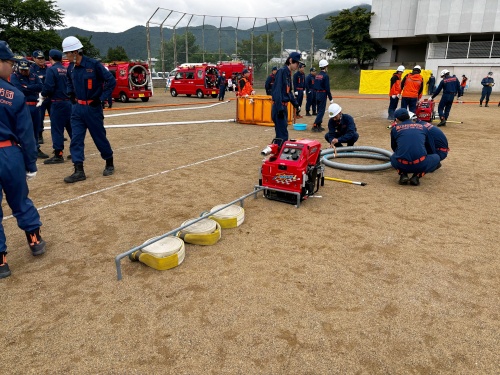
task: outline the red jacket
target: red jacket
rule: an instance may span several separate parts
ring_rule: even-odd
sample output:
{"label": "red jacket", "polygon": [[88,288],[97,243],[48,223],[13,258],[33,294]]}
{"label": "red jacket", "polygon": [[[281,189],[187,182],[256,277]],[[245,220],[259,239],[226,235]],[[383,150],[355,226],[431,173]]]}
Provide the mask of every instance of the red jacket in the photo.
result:
{"label": "red jacket", "polygon": [[401,93],[401,78],[402,72],[397,72],[399,73],[394,73],[390,81],[391,85],[389,93],[389,96],[398,95]]}

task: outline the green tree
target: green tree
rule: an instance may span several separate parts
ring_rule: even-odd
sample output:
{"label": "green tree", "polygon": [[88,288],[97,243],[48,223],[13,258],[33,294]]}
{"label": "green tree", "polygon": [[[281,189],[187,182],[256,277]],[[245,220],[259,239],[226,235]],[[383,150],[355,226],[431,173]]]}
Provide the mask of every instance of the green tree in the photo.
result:
{"label": "green tree", "polygon": [[108,50],[107,55],[105,60],[108,62],[117,61],[129,61],[129,59],[125,50],[122,46],[118,46],[115,48],[111,48],[111,46]]}
{"label": "green tree", "polygon": [[31,55],[32,51],[36,49],[47,51],[52,48],[61,46],[61,39],[54,29],[55,27],[64,26],[62,19],[64,13],[55,5],[56,1],[48,0],[0,0],[0,39],[8,41],[9,45],[14,51],[21,52]]}
{"label": "green tree", "polygon": [[[196,43],[196,38],[193,33],[189,32],[187,34],[187,48],[188,54],[186,62],[186,34],[177,35],[173,36],[169,41],[163,43],[164,53],[164,66],[166,71],[170,71],[178,65],[187,62],[201,62],[202,56],[200,48]],[[162,71],[161,56],[161,51],[158,59],[160,63],[156,69],[158,71]]]}
{"label": "green tree", "polygon": [[[238,55],[243,59],[253,63],[254,69],[255,71],[259,71],[265,63],[267,63],[270,57],[277,55],[281,55],[281,48],[280,43],[274,41],[274,34],[262,34],[253,38],[253,47],[252,44],[252,39],[248,40],[243,40],[238,43]],[[270,55],[266,55],[268,50]],[[267,48],[269,43],[269,49]]]}
{"label": "green tree", "polygon": [[353,12],[347,9],[342,10],[337,16],[331,16],[327,18],[331,23],[326,30],[325,39],[329,40],[332,44],[332,48],[336,53],[338,59],[355,59],[359,69],[363,63],[373,60],[380,54],[388,51],[370,38],[369,29],[371,21],[371,17],[374,13],[359,7]]}
{"label": "green tree", "polygon": [[74,36],[79,39],[83,46],[83,51],[84,55],[92,58],[99,59],[101,58],[100,54],[100,50],[94,46],[91,42],[92,36],[88,37],[81,36],[77,35]]}

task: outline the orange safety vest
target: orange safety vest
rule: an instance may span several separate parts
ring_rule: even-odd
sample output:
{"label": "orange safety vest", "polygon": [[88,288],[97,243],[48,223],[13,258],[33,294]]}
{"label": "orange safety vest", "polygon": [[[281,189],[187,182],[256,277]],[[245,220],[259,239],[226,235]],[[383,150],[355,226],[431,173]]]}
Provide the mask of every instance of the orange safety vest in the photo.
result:
{"label": "orange safety vest", "polygon": [[[239,92],[239,96],[251,95],[253,89],[249,81],[244,77],[240,79],[240,84],[238,88],[240,90]],[[244,86],[242,89],[241,86],[241,81],[244,81]]]}
{"label": "orange safety vest", "polygon": [[397,77],[397,79],[392,85],[390,89],[389,96],[397,95],[401,93],[401,74],[394,73],[392,78]]}
{"label": "orange safety vest", "polygon": [[413,98],[421,98],[422,94],[423,84],[423,77],[418,73],[410,73],[404,77],[402,87],[402,97]]}

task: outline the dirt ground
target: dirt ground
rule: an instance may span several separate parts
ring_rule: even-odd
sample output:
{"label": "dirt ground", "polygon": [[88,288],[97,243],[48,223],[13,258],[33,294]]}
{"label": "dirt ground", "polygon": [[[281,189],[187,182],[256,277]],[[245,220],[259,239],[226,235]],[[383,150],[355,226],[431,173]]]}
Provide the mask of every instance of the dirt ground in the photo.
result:
{"label": "dirt ground", "polygon": [[[444,129],[452,149],[441,169],[422,178],[420,187],[399,186],[396,171],[354,172],[326,168],[326,176],[366,182],[366,187],[330,181],[299,207],[252,196],[244,201],[245,221],[239,228],[223,230],[221,241],[212,246],[186,245],[186,258],[179,267],[161,272],[125,258],[121,261],[123,280],[117,281],[115,257],[155,236],[168,232],[216,205],[232,201],[252,191],[258,180],[262,157],[259,152],[274,138],[274,128],[225,121],[235,118],[235,102],[170,96],[159,89],[149,103],[116,103],[106,115],[106,125],[182,122],[166,126],[109,128],[107,133],[115,153],[116,174],[103,178],[104,163],[90,138],[86,139],[86,181],[66,185],[62,179],[73,171],[71,162],[50,166],[39,163],[39,174],[30,184],[30,196],[40,211],[48,253],[36,258],[30,254],[24,234],[11,216],[4,219],[12,276],[0,281],[3,288],[0,336],[2,374],[445,374],[498,374],[500,363],[499,233],[498,144],[500,137],[498,95],[493,95],[490,108],[478,107],[479,93],[465,93],[465,104],[454,104],[450,119],[464,124],[449,123]],[[354,116],[360,136],[357,145],[390,149],[386,96],[368,96],[332,91],[343,112]],[[306,131],[289,130],[291,137],[317,139],[326,147],[322,134],[309,132],[314,117],[303,117],[309,125]],[[42,151],[51,152],[49,130]],[[183,121],[219,120],[204,124]],[[5,217],[12,211],[3,203]]]}

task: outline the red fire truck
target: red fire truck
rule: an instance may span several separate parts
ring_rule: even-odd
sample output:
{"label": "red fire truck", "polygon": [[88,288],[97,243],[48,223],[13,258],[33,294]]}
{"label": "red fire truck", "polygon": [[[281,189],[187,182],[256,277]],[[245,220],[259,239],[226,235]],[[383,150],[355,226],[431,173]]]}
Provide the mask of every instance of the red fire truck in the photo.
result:
{"label": "red fire truck", "polygon": [[113,99],[126,103],[131,99],[140,99],[144,102],[147,102],[152,95],[152,86],[148,64],[139,62],[112,62],[105,65],[116,79],[116,86],[113,91],[112,95]]}
{"label": "red fire truck", "polygon": [[199,63],[187,64],[188,63],[178,66],[176,74],[170,85],[170,92],[173,97],[175,97],[180,94],[184,94],[188,96],[195,95],[199,98],[210,95],[215,99],[218,95],[219,91],[216,84],[217,83],[218,71],[216,65],[204,63]]}

